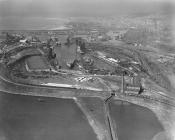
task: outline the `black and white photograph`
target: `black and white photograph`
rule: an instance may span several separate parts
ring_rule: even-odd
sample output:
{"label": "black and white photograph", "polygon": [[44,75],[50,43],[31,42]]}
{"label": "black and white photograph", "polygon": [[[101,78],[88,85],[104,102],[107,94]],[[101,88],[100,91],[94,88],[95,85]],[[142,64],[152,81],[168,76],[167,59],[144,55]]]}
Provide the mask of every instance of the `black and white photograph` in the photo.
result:
{"label": "black and white photograph", "polygon": [[175,0],[0,0],[0,140],[175,140]]}

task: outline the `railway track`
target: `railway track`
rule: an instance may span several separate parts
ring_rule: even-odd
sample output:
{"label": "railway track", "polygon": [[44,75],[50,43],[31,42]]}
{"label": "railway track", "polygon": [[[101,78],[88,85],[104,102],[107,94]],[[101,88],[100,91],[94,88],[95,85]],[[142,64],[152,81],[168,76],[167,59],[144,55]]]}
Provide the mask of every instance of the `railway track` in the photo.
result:
{"label": "railway track", "polygon": [[172,106],[173,107],[175,107],[175,101],[171,100],[173,99],[170,100],[170,98],[168,96],[166,97],[167,99],[159,97],[160,98],[152,97],[155,95],[151,96],[147,95],[137,94],[131,92],[130,93],[126,93],[122,94],[125,96],[132,97],[141,98],[147,100],[155,101],[161,103]]}

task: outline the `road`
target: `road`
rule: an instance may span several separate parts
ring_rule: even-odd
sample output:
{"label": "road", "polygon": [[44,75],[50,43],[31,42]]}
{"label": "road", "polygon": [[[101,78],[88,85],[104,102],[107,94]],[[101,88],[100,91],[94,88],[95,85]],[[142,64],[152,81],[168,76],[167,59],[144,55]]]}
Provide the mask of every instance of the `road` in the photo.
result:
{"label": "road", "polygon": [[62,87],[45,86],[37,85],[30,85],[18,83],[16,83],[7,79],[2,75],[0,75],[0,91],[1,91],[13,94],[20,94],[24,95],[39,96],[51,97],[64,98],[71,98],[79,96],[86,97],[96,97],[100,96],[101,97],[106,96],[107,93],[103,92],[95,91],[95,92],[91,90],[80,89],[78,90],[74,88]]}

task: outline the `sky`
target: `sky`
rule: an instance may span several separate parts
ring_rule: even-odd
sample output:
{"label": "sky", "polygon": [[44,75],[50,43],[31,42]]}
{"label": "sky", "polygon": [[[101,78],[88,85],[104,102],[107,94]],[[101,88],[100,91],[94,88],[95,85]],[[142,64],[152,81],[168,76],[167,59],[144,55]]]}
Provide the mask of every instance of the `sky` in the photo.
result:
{"label": "sky", "polygon": [[[78,17],[105,16],[113,16],[121,14],[143,13],[160,12],[167,12],[172,13],[172,3],[175,3],[175,0],[0,0],[0,28],[2,28],[2,26],[19,26],[27,22],[30,22],[30,19],[35,19],[37,18],[43,20],[43,18],[49,18],[70,17]],[[31,22],[30,24],[35,24],[35,22]]]}
{"label": "sky", "polygon": [[127,11],[125,12],[136,11],[147,11],[151,10],[152,11],[157,10],[155,9],[162,6],[158,3],[166,3],[175,1],[175,0],[0,0],[0,17],[18,16],[19,17],[47,17],[68,16],[88,15],[91,16],[98,14],[97,15],[113,14],[122,12]]}

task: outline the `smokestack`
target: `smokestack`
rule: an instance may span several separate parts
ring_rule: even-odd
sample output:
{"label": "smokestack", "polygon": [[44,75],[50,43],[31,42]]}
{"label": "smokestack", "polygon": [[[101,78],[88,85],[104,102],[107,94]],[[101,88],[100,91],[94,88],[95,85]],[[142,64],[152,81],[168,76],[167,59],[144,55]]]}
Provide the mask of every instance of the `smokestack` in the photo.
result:
{"label": "smokestack", "polygon": [[124,71],[122,74],[122,82],[121,89],[121,93],[122,93],[126,92],[124,90],[125,79],[124,81]]}

